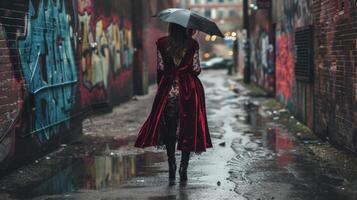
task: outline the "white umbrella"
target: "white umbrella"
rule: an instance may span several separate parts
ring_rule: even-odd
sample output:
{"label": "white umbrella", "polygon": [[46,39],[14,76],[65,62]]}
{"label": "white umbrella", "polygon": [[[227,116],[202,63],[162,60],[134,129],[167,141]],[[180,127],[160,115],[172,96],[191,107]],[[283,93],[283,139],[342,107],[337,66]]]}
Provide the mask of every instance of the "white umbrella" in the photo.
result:
{"label": "white umbrella", "polygon": [[186,28],[195,29],[206,33],[212,35],[216,35],[223,38],[224,36],[216,24],[216,23],[207,18],[202,16],[195,12],[186,9],[170,8],[164,10],[153,16],[153,17],[157,17],[166,22],[168,22],[178,24]]}

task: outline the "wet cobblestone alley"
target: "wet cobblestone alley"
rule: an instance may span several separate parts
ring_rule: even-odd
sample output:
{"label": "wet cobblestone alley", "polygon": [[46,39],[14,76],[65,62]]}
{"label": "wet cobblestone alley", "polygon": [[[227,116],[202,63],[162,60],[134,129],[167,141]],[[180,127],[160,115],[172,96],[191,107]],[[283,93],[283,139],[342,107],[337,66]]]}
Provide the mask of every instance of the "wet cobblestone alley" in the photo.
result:
{"label": "wet cobblestone alley", "polygon": [[[356,185],[355,178],[357,174],[353,167],[340,168],[338,164],[319,160],[309,147],[281,126],[271,120],[261,105],[267,99],[263,97],[250,97],[245,89],[227,76],[225,71],[203,71],[200,77],[206,88],[206,98],[209,124],[214,147],[201,155],[192,155],[189,167],[189,182],[183,185],[178,182],[173,186],[169,186],[165,151],[152,148],[143,150],[134,148],[133,144],[138,129],[149,111],[154,93],[135,99],[116,108],[112,113],[93,116],[84,121],[84,135],[74,143],[61,146],[58,150],[15,171],[0,180],[1,192],[0,199],[28,198],[52,200],[63,199],[69,200],[76,199],[101,199],[105,200],[116,199],[188,199],[232,199],[265,200],[269,199],[282,200],[332,200],[357,199],[353,189]],[[177,152],[177,160],[181,153]]]}

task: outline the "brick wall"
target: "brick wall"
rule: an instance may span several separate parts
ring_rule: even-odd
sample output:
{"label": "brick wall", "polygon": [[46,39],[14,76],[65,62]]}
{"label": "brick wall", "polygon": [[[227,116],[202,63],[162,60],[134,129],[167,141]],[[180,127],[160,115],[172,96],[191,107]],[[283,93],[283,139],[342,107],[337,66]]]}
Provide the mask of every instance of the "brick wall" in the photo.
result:
{"label": "brick wall", "polygon": [[14,155],[15,141],[15,136],[14,127],[16,126],[16,122],[19,120],[20,116],[21,109],[23,105],[23,100],[21,80],[15,77],[15,73],[14,66],[11,61],[11,56],[10,49],[7,44],[7,38],[3,24],[0,23],[0,162],[3,162],[5,159]]}
{"label": "brick wall", "polygon": [[357,6],[357,2],[350,0],[332,1],[334,0],[314,0],[313,11],[314,15],[315,33],[315,108],[316,114],[315,129],[317,134],[337,144],[352,150],[357,151]]}

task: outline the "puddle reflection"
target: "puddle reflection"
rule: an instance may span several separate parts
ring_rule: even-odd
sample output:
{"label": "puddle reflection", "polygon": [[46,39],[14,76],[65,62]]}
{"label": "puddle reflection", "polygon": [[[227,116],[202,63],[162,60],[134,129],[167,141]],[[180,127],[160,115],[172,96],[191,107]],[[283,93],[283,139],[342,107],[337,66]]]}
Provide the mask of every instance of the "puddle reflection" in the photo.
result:
{"label": "puddle reflection", "polygon": [[80,189],[97,190],[105,188],[118,186],[133,177],[153,175],[155,172],[155,168],[151,167],[156,163],[164,162],[166,158],[164,153],[159,153],[148,152],[138,155],[127,155],[115,157],[107,156],[87,156],[76,160],[59,172],[57,173],[49,179],[35,186],[28,188],[23,188],[21,193],[13,194],[15,197],[22,198],[29,198],[44,195],[51,195],[72,192]]}
{"label": "puddle reflection", "polygon": [[294,162],[294,156],[290,154],[290,152],[294,147],[294,143],[291,137],[286,134],[284,134],[281,128],[273,128],[267,130],[267,137],[272,149],[276,154],[277,152],[277,163],[279,167],[284,167],[289,164],[293,162]]}
{"label": "puddle reflection", "polygon": [[262,129],[263,125],[263,121],[262,117],[259,113],[259,107],[258,107],[254,105],[248,104],[244,106],[247,112],[246,123],[250,125],[251,125],[252,131],[257,131]]}
{"label": "puddle reflection", "polygon": [[294,143],[292,138],[286,134],[284,134],[280,128],[271,128],[267,130],[267,137],[269,142],[272,146],[273,150],[278,153],[281,152],[285,152],[293,149],[294,147]]}
{"label": "puddle reflection", "polygon": [[262,140],[262,144],[264,144],[273,151],[277,155],[276,162],[279,167],[284,167],[290,163],[294,162],[294,156],[289,152],[294,149],[294,143],[292,137],[287,134],[280,128],[267,128],[262,116],[259,113],[259,107],[251,103],[245,104],[245,107],[247,112],[246,123],[251,125],[251,130],[255,137]]}

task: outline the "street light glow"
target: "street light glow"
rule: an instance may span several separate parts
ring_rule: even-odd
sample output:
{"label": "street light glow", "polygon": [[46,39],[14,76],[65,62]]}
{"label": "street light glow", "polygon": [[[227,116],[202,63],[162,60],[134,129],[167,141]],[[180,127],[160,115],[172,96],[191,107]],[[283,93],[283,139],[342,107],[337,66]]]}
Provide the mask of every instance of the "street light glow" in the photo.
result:
{"label": "street light glow", "polygon": [[210,54],[208,53],[204,53],[203,57],[206,59],[208,59],[210,56]]}
{"label": "street light glow", "polygon": [[210,41],[211,37],[210,35],[206,35],[205,39],[206,41]]}
{"label": "street light glow", "polygon": [[215,41],[217,37],[218,36],[214,35],[211,37],[211,41]]}

